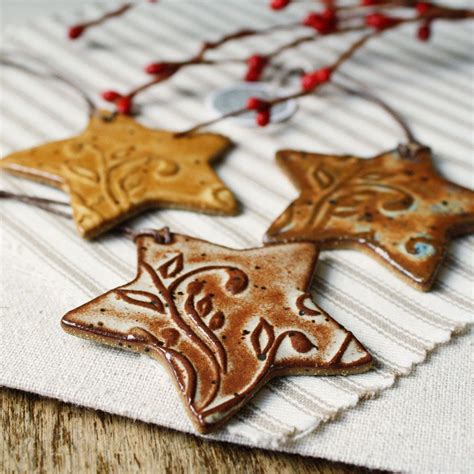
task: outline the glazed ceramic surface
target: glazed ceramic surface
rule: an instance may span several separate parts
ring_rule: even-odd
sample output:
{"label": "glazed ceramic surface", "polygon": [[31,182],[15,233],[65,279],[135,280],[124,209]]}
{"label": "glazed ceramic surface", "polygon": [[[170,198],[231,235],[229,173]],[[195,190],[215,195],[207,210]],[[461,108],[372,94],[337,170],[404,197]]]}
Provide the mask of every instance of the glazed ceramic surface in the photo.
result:
{"label": "glazed ceramic surface", "polygon": [[93,117],[85,131],[80,135],[66,140],[44,144],[34,148],[10,154],[0,161],[0,167],[5,171],[58,187],[69,193],[73,214],[79,234],[87,238],[93,237],[147,208],[154,207],[180,208],[211,213],[234,215],[238,209],[235,199],[211,168],[210,162],[228,149],[232,143],[225,136],[209,133],[202,133],[178,137],[170,131],[146,129],[129,117],[121,115],[108,119],[102,114]]}
{"label": "glazed ceramic surface", "polygon": [[413,145],[384,153],[371,159],[364,159],[352,156],[335,156],[286,150],[278,152],[277,161],[301,191],[300,195],[273,223],[266,233],[266,242],[315,241],[322,249],[328,249],[353,247],[368,251],[419,289],[426,290],[430,288],[445,253],[445,249],[450,237],[474,231],[474,193],[445,179],[438,174],[433,165],[429,148]]}
{"label": "glazed ceramic surface", "polygon": [[320,375],[359,373],[370,369],[372,358],[357,339],[312,302],[308,292],[317,258],[317,250],[312,243],[297,243],[246,250],[233,250],[189,237],[173,234],[170,243],[159,243],[151,236],[141,236],[136,239],[138,251],[138,274],[133,281],[108,292],[66,314],[62,321],[63,328],[70,333],[127,349],[145,352],[157,359],[169,369],[193,422],[200,431],[207,432],[230,417],[267,381],[274,376],[295,374]]}

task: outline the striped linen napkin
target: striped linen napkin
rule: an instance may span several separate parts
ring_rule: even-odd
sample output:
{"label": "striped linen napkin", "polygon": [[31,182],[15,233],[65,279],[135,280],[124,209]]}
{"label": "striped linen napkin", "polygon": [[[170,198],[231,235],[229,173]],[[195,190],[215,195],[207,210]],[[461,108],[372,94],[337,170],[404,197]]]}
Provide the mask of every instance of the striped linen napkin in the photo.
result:
{"label": "striped linen napkin", "polygon": [[[112,236],[88,243],[77,236],[71,222],[18,203],[4,202],[0,205],[3,313],[0,328],[0,384],[185,431],[193,431],[179,399],[163,368],[145,358],[71,337],[60,330],[59,319],[68,310],[135,276],[135,248],[128,241]],[[392,386],[398,376],[409,374],[415,365],[424,362],[428,353],[472,322],[473,236],[454,241],[433,291],[426,293],[415,291],[365,255],[351,251],[322,252],[313,286],[315,301],[360,339],[376,358],[376,366],[368,374],[346,377],[286,377],[269,383],[216,438],[278,448],[315,430],[321,423],[332,419],[341,411]],[[153,211],[133,221],[134,227],[164,227],[236,248],[259,246],[266,228],[298,193],[274,163],[274,152],[281,148],[371,156],[396,146],[402,135],[396,125],[379,109],[358,99],[342,96],[328,87],[323,97],[300,99],[298,112],[289,122],[261,130],[238,127],[229,120],[212,128],[231,137],[238,145],[218,168],[218,172],[243,205],[242,215],[230,218],[208,216],[182,211]],[[157,5],[144,5],[88,33],[84,40],[72,43],[65,39],[67,25],[96,16],[118,2],[103,2],[98,6],[89,6],[73,17],[51,16],[4,34],[3,51],[27,51],[78,83],[94,98],[104,89],[127,90],[146,79],[142,66],[153,60],[184,58],[195,52],[202,39],[214,40],[234,29],[259,27],[299,19],[308,6],[301,2],[278,17],[260,2],[164,0]],[[450,180],[472,188],[472,24],[438,24],[431,44],[417,43],[409,26],[371,43],[342,69],[383,97],[406,118],[421,141],[433,148],[437,168]],[[62,84],[39,79],[12,69],[2,68],[2,154],[79,133],[86,124],[86,109],[79,96]],[[240,79],[243,68],[233,65],[216,68],[201,66],[184,70],[169,82],[146,92],[137,102],[142,105],[139,121],[148,126],[180,130],[212,116],[204,104],[205,96]],[[347,44],[343,38],[336,37],[301,47],[281,58],[303,67],[317,67],[333,59]],[[229,44],[213,55],[247,56],[256,51],[266,52],[304,32],[295,30]],[[62,198],[60,191],[2,175],[1,188],[45,197]]]}

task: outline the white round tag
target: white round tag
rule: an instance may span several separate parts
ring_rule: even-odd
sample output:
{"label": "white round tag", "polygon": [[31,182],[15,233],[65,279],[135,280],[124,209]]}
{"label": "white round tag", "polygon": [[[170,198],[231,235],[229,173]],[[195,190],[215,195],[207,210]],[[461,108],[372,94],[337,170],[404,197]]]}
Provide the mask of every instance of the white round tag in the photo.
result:
{"label": "white round tag", "polygon": [[[273,99],[284,93],[280,91],[268,84],[256,82],[258,83],[239,83],[214,92],[209,95],[206,100],[208,107],[220,115],[245,107],[247,99],[251,97],[257,97],[264,100],[268,100]],[[288,100],[272,108],[271,119],[271,123],[280,122],[289,118],[296,112],[297,104],[295,100]],[[248,127],[254,127],[258,126],[255,122],[255,112],[249,111],[238,116],[230,118],[233,122],[241,126]]]}

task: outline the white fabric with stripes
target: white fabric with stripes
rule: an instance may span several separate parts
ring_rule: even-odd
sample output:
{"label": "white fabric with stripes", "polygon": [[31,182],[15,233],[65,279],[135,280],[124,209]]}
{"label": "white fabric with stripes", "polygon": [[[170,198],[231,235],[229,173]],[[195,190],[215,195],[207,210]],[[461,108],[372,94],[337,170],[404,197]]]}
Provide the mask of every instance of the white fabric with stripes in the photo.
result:
{"label": "white fabric with stripes", "polygon": [[[146,358],[100,346],[65,335],[59,327],[60,317],[68,310],[133,277],[135,270],[135,248],[129,241],[112,236],[90,243],[78,238],[71,222],[21,204],[3,202],[0,208],[3,304],[0,331],[0,384],[186,431],[193,430],[166,372]],[[445,342],[471,322],[474,237],[466,237],[453,243],[434,290],[426,294],[415,291],[365,255],[349,251],[326,252],[321,255],[313,287],[316,301],[367,345],[378,361],[371,373],[348,377],[289,377],[271,382],[217,437],[228,440],[276,446],[309,433],[342,410],[393,385],[397,376],[408,374],[437,345]],[[394,147],[403,136],[395,124],[375,106],[343,96],[328,87],[323,97],[301,99],[299,110],[290,122],[260,130],[238,128],[228,120],[213,128],[231,137],[238,145],[217,169],[243,205],[243,214],[233,218],[212,217],[181,211],[153,211],[133,221],[135,228],[168,225],[174,230],[238,248],[259,246],[265,229],[298,193],[274,163],[274,152],[282,147],[332,153],[350,152],[366,157]],[[195,52],[202,39],[216,39],[225,33],[243,27],[259,27],[300,18],[307,5],[299,4],[281,14],[272,13],[262,3],[250,1],[163,1],[156,5],[145,5],[88,33],[84,39],[73,43],[65,40],[65,26],[81,19],[92,18],[117,1],[86,8],[74,18],[40,18],[24,28],[5,33],[4,51],[27,51],[46,60],[58,72],[73,79],[93,97],[106,88],[126,91],[146,79],[142,66],[153,60],[183,58]],[[472,188],[472,25],[439,23],[430,45],[417,43],[408,27],[371,43],[342,69],[383,97],[407,118],[420,140],[433,148],[438,169],[455,182]],[[2,154],[79,133],[86,123],[86,110],[79,96],[62,84],[32,77],[16,70],[2,68]],[[216,68],[200,66],[180,72],[174,79],[141,95],[137,102],[142,106],[139,120],[147,126],[180,130],[210,117],[203,103],[207,94],[240,79],[244,67],[234,65]],[[309,44],[282,56],[296,65],[315,68],[328,62],[348,43],[342,37]],[[252,52],[270,51],[293,36],[305,34],[302,27],[295,32],[280,32],[226,45],[212,56],[247,56]],[[60,197],[62,193],[37,184],[2,176],[1,187],[40,196]]]}

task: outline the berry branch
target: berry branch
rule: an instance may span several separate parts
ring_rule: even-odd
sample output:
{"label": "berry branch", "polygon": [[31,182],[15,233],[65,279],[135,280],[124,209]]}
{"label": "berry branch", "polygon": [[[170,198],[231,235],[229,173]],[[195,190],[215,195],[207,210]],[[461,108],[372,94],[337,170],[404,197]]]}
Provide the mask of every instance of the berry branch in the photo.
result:
{"label": "berry branch", "polygon": [[240,115],[250,110],[256,112],[256,121],[259,126],[266,126],[270,121],[270,116],[272,107],[292,99],[296,99],[314,93],[325,84],[330,81],[332,75],[341,65],[352,57],[366,42],[382,33],[383,30],[377,30],[367,34],[354,43],[345,51],[344,51],[334,63],[316,71],[305,74],[301,77],[301,90],[297,92],[283,96],[270,100],[263,100],[256,97],[249,98],[245,107],[230,112],[215,119],[205,122],[196,125],[190,129],[180,133],[179,135],[193,133],[200,129],[218,122],[224,119]]}
{"label": "berry branch", "polygon": [[[260,126],[265,126],[270,123],[272,107],[286,101],[299,98],[317,92],[320,87],[329,82],[333,74],[361,48],[370,40],[403,24],[422,22],[430,22],[436,19],[442,19],[458,20],[474,17],[474,11],[448,8],[434,6],[425,2],[417,2],[416,8],[418,16],[410,18],[404,18],[390,17],[377,12],[365,16],[365,24],[373,29],[356,41],[338,57],[335,62],[321,69],[308,73],[303,74],[301,78],[301,90],[295,93],[280,97],[267,101],[254,97],[249,98],[245,107],[235,110],[215,119],[198,124],[188,130],[177,134],[182,135],[194,132],[202,128],[216,123],[224,119],[240,115],[250,110],[256,112],[256,123]],[[403,124],[406,134],[410,138],[410,133]],[[336,29],[333,33],[338,32]]]}
{"label": "berry branch", "polygon": [[[116,9],[106,13],[94,20],[77,24],[72,26],[68,30],[68,35],[69,39],[74,40],[78,38],[83,35],[86,31],[92,27],[100,25],[106,22],[112,18],[121,16],[134,7],[138,6],[138,3],[132,2],[127,2],[122,5]],[[159,0],[145,0],[149,3],[157,3]]]}
{"label": "berry branch", "polygon": [[[213,42],[204,42],[197,53],[187,60],[171,62],[154,62],[147,65],[144,70],[154,77],[124,94],[111,90],[102,92],[102,99],[115,104],[117,112],[124,114],[132,114],[134,98],[142,92],[173,77],[181,69],[198,65],[218,65],[228,63],[246,64],[245,80],[251,82],[261,80],[264,72],[274,58],[283,52],[297,48],[301,44],[318,40],[322,36],[337,35],[360,30],[365,34],[349,46],[332,64],[314,71],[302,74],[300,91],[268,101],[251,98],[246,107],[236,110],[216,119],[196,125],[184,133],[190,133],[223,119],[241,114],[249,110],[255,111],[257,125],[264,126],[270,122],[272,107],[287,100],[298,98],[314,93],[324,84],[330,81],[332,74],[371,39],[405,24],[418,23],[417,37],[421,42],[430,39],[433,22],[437,20],[460,20],[474,18],[474,10],[462,9],[443,6],[424,1],[404,0],[361,0],[355,3],[339,6],[336,0],[321,0],[324,9],[307,13],[301,21],[275,25],[261,29],[244,29],[228,34]],[[206,59],[206,53],[216,49],[229,42],[252,36],[273,33],[281,30],[298,28],[303,27],[313,30],[311,34],[294,39],[265,55],[255,54],[247,58],[227,58],[216,60]],[[77,38],[86,28],[100,24],[112,17],[120,16],[136,4],[126,3],[116,10],[106,14],[96,20],[70,28],[70,38]],[[295,0],[270,0],[270,7],[277,11],[288,7]],[[71,30],[79,27],[79,34],[71,34]]]}
{"label": "berry branch", "polygon": [[[220,60],[208,60],[203,57],[196,56],[188,60],[180,62],[156,63],[152,63],[146,67],[146,72],[154,75],[153,79],[129,91],[126,95],[122,95],[115,91],[110,90],[102,92],[102,98],[107,101],[115,103],[118,112],[125,114],[130,114],[132,110],[132,100],[136,95],[153,86],[169,79],[180,70],[185,67],[200,65],[217,65],[233,63],[248,64],[248,70],[244,78],[248,82],[254,82],[260,79],[264,68],[269,65],[270,61],[283,52],[294,48],[304,43],[316,40],[319,37],[312,34],[298,38],[281,46],[272,52],[264,56],[260,55],[252,55],[248,59],[234,58],[228,58]],[[365,27],[349,27],[342,29],[336,30],[331,34],[342,34],[350,32],[365,30]],[[235,39],[239,33],[234,33],[225,37]],[[279,25],[278,29],[286,28],[290,25]],[[263,32],[256,31],[249,34],[260,34]],[[224,43],[221,39],[219,45]],[[207,47],[205,51],[213,48]],[[274,31],[277,27],[272,27]],[[245,30],[248,32],[252,30]]]}
{"label": "berry branch", "polygon": [[[291,29],[299,25],[293,22],[289,23],[276,25],[259,30],[251,29],[243,29],[229,34],[214,42],[204,42],[197,54],[186,60],[175,62],[153,62],[145,66],[145,72],[154,76],[151,80],[133,89],[126,94],[121,94],[112,90],[107,90],[102,93],[102,98],[109,102],[115,103],[118,112],[126,114],[130,114],[132,110],[132,100],[136,95],[157,84],[167,80],[176,74],[180,70],[186,67],[200,65],[210,65],[234,63],[247,63],[248,69],[245,79],[251,82],[259,80],[270,58],[283,51],[283,50],[272,53],[266,56],[258,55],[253,55],[247,59],[235,58],[231,58],[219,60],[209,60],[204,57],[208,51],[216,49],[228,42],[256,35],[260,35],[272,33],[280,30]],[[313,40],[313,36],[300,39],[301,42]]]}

